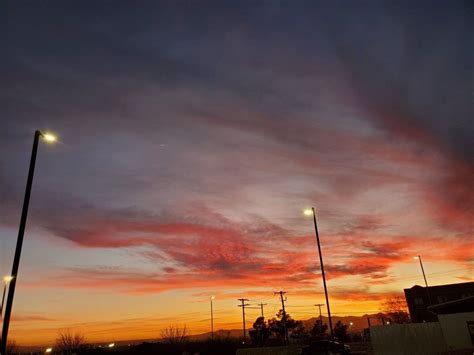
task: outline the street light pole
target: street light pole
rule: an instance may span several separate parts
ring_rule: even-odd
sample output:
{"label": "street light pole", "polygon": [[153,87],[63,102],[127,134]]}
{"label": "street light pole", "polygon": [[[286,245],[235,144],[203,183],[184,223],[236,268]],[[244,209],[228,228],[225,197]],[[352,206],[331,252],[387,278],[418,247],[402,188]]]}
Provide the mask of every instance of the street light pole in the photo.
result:
{"label": "street light pole", "polygon": [[5,355],[6,351],[7,340],[11,314],[19,266],[23,241],[27,218],[30,198],[34,174],[38,145],[40,137],[43,137],[46,141],[53,142],[56,140],[54,136],[49,134],[44,134],[37,130],[36,129],[34,136],[32,151],[31,155],[28,175],[24,199],[17,241],[14,258],[11,275],[12,279],[11,278],[5,309],[5,313],[3,321],[2,336],[0,343],[0,355]]}
{"label": "street light pole", "polygon": [[[334,338],[333,333],[333,328],[331,315],[330,310],[330,306],[329,302],[327,289],[326,282],[324,267],[322,255],[320,244],[318,229],[317,225],[315,209],[316,208],[312,207],[310,212],[313,216],[314,226],[316,237],[319,255],[322,275],[325,294],[327,308],[328,314],[328,320],[330,331],[331,339],[333,339]],[[309,214],[306,211],[305,212],[305,214]]]}
{"label": "street light pole", "polygon": [[211,341],[214,341],[214,327],[213,310],[213,301],[215,298],[215,296],[211,296],[210,300],[211,312]]}
{"label": "street light pole", "polygon": [[431,306],[432,305],[431,298],[429,290],[429,288],[426,277],[424,269],[422,262],[421,256],[419,255],[418,255],[414,257],[414,259],[418,259],[422,272],[425,283],[428,298],[429,306]]}

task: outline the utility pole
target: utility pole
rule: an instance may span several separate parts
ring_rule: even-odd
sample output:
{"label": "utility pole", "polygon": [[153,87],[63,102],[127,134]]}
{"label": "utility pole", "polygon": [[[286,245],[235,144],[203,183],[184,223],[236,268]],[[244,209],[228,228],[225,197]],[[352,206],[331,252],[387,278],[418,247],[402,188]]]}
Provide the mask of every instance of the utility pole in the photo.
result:
{"label": "utility pole", "polygon": [[257,305],[260,306],[261,312],[261,317],[264,318],[264,306],[268,304],[261,303]]}
{"label": "utility pole", "polygon": [[241,304],[237,306],[242,308],[243,326],[243,344],[247,343],[246,342],[246,334],[245,315],[245,307],[247,307],[251,304],[245,303],[250,300],[245,298],[241,298],[237,300],[241,302]]}
{"label": "utility pole", "polygon": [[286,297],[284,300],[283,295],[287,293],[283,291],[278,291],[280,292],[274,292],[274,294],[279,294],[280,296],[281,301],[282,305],[283,319],[284,328],[285,342],[287,346],[289,342],[289,341],[287,325],[287,317],[285,309],[285,305]]}
{"label": "utility pole", "polygon": [[322,327],[323,323],[322,316],[321,307],[325,305],[326,304],[315,304],[315,306],[319,307],[319,315],[321,327]]}

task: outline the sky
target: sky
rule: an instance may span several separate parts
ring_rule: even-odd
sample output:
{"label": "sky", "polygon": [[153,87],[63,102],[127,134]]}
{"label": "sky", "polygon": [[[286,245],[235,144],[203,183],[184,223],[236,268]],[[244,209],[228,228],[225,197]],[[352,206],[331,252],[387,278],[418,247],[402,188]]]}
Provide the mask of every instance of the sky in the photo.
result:
{"label": "sky", "polygon": [[[474,167],[472,105],[472,4],[467,1],[264,1],[3,1],[5,51],[0,61],[0,274],[10,274],[34,131],[55,132],[60,142],[40,144],[9,337],[22,345],[52,344],[60,328],[81,332],[92,342],[158,338],[161,329],[169,325],[186,325],[190,333],[210,332],[210,296],[214,294],[215,329],[240,329],[242,320],[237,298],[246,297],[251,304],[266,303],[265,314],[269,319],[280,309],[275,291],[286,290],[288,311],[296,319],[306,319],[318,314],[315,303],[325,303],[312,219],[304,216],[303,209],[315,206],[332,310],[335,315],[359,315],[378,312],[383,301],[424,280],[415,255],[421,255],[430,285],[472,281],[474,260],[473,235]],[[260,309],[248,309],[248,325],[259,315]]]}

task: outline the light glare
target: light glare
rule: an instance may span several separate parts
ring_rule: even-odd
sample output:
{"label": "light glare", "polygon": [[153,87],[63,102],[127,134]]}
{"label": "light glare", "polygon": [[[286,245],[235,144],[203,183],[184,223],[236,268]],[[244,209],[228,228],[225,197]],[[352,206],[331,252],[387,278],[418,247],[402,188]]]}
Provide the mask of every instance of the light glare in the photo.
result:
{"label": "light glare", "polygon": [[52,352],[52,348],[47,348],[45,351],[45,353],[51,353]]}
{"label": "light glare", "polygon": [[111,343],[107,346],[110,348],[114,347],[115,345],[115,343]]}
{"label": "light glare", "polygon": [[57,140],[56,136],[53,136],[55,135],[48,133],[46,133],[42,135],[45,140],[49,142],[55,142]]}
{"label": "light glare", "polygon": [[3,279],[5,283],[9,283],[13,278],[13,276],[5,276]]}
{"label": "light glare", "polygon": [[304,213],[304,215],[308,216],[312,216],[313,214],[313,210],[311,209],[305,209],[303,213]]}

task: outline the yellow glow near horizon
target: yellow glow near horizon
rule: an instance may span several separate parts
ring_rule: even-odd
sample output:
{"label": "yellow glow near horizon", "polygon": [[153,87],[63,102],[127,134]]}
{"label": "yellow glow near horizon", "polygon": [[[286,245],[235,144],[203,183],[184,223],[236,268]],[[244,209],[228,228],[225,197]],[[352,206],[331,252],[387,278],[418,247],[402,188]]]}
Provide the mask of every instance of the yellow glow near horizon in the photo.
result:
{"label": "yellow glow near horizon", "polygon": [[115,343],[111,343],[107,346],[110,348],[114,347],[115,345]]}
{"label": "yellow glow near horizon", "polygon": [[52,352],[52,348],[47,348],[45,351],[45,353],[51,353]]}
{"label": "yellow glow near horizon", "polygon": [[57,141],[57,137],[54,135],[50,133],[45,133],[43,134],[42,135],[42,136],[46,141],[51,143]]}

